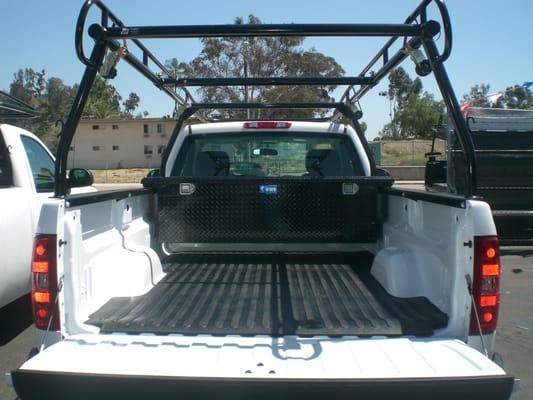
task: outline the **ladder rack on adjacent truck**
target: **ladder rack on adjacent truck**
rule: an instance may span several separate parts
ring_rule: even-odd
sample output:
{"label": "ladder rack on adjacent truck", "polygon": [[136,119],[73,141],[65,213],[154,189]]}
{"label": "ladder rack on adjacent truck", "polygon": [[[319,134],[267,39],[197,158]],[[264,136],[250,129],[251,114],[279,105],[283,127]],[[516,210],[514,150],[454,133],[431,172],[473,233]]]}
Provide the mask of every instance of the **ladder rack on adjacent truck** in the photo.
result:
{"label": "ladder rack on adjacent truck", "polygon": [[[341,115],[349,119],[360,137],[364,135],[357,120],[363,115],[356,105],[362,97],[408,57],[415,63],[417,73],[423,77],[433,72],[465,153],[467,192],[469,196],[476,194],[474,147],[467,127],[443,64],[449,56],[452,48],[452,32],[448,12],[442,0],[423,0],[415,10],[400,24],[263,24],[172,26],[127,26],[99,0],[87,0],[81,9],[76,28],[76,49],[78,57],[86,67],[74,105],[62,131],[58,149],[57,176],[55,191],[56,197],[65,195],[68,150],[90,90],[97,73],[107,78],[113,78],[116,74],[116,65],[121,58],[144,76],[173,100],[181,112],[171,139],[172,144],[184,121],[195,113],[202,120],[202,111],[218,109],[326,108],[334,110],[331,119],[336,121]],[[258,77],[176,78],[169,71],[139,39],[227,37],[258,37],[262,36],[296,37],[389,37],[389,39],[357,76],[333,77]],[[253,86],[296,85],[345,85],[346,89],[338,102],[306,103],[197,103],[192,94],[189,87],[230,86],[236,85]],[[101,12],[100,23],[91,25],[87,32],[96,41],[90,56],[86,55],[83,43],[83,38],[87,16],[92,6],[96,6]],[[441,32],[441,23],[428,19],[428,7],[435,6],[442,23],[443,51],[439,52],[435,39]],[[399,39],[403,41],[400,49],[393,52],[392,47]],[[128,46],[141,51],[141,59],[137,58]],[[368,144],[363,140],[366,153],[372,158]],[[375,165],[370,168],[375,174]],[[163,156],[163,164],[168,155]]]}
{"label": "ladder rack on adjacent truck", "polygon": [[0,122],[17,119],[22,119],[26,118],[30,119],[38,117],[40,113],[34,108],[28,104],[17,98],[1,90],[0,91]]}

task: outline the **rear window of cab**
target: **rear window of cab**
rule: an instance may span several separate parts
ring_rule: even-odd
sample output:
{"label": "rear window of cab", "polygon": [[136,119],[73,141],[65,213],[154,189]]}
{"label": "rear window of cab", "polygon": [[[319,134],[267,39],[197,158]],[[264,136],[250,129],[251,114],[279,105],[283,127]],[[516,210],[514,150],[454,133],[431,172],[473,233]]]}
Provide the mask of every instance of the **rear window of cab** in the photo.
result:
{"label": "rear window of cab", "polygon": [[363,176],[364,172],[361,161],[349,137],[343,135],[287,132],[273,132],[247,133],[238,132],[219,134],[191,135],[185,140],[172,170],[171,176],[210,177],[272,177],[295,176],[325,177],[332,176]]}

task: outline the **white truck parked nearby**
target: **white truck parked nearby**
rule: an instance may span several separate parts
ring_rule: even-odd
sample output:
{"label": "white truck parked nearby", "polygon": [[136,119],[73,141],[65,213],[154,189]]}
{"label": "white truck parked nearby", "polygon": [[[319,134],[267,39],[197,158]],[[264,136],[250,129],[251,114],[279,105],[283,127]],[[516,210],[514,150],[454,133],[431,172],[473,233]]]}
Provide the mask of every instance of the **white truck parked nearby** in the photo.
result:
{"label": "white truck parked nearby", "polygon": [[0,124],[0,202],[2,206],[0,210],[0,220],[2,224],[0,231],[0,251],[2,255],[0,287],[0,308],[30,292],[31,288],[31,257],[33,242],[41,207],[45,200],[53,195],[54,187],[54,158],[52,154],[40,139],[32,133],[18,127],[6,124]]}
{"label": "white truck parked nearby", "polygon": [[[451,48],[450,20],[442,1],[426,0],[402,24],[274,25],[127,27],[99,1],[89,0],[83,6],[76,31],[78,56],[87,65],[73,108],[61,134],[56,165],[55,196],[43,204],[33,251],[32,271],[34,318],[42,343],[38,353],[10,375],[20,399],[41,399],[47,393],[58,399],[136,398],[234,399],[354,399],[441,399],[460,398],[507,399],[515,380],[491,359],[499,309],[500,261],[498,240],[489,205],[473,197],[476,189],[470,176],[476,169],[471,140],[443,65]],[[69,195],[66,164],[69,147],[96,73],[111,75],[120,57],[176,100],[176,92],[168,87],[243,85],[350,85],[340,103],[184,103],[160,168],[143,180],[143,189]],[[463,196],[394,188],[387,172],[376,168],[358,121],[361,115],[353,108],[359,94],[373,87],[410,54],[420,74],[434,74],[465,151],[470,192]],[[228,36],[274,36],[393,36],[371,62],[357,77],[173,78],[137,38]],[[332,118],[325,122],[275,118],[187,125],[187,118],[201,111],[247,108],[264,110],[333,109]],[[88,28],[95,43],[90,59],[85,57],[81,41],[85,18],[94,4],[102,11],[102,24]],[[441,32],[439,23],[427,20],[426,7],[435,4],[443,20],[444,53],[438,54],[433,38]],[[141,48],[143,62],[121,45],[124,40]],[[402,49],[394,55],[387,53],[398,36],[404,38]],[[149,64],[162,68],[159,75],[149,70]],[[343,115],[350,124],[338,122]]]}
{"label": "white truck parked nearby", "polygon": [[53,156],[43,143],[33,134],[25,130],[3,123],[0,127],[0,204],[0,220],[2,224],[0,231],[0,247],[3,259],[2,263],[0,285],[0,308],[24,295],[29,293],[31,289],[31,255],[34,236],[41,206],[45,199],[53,195],[54,163]]}

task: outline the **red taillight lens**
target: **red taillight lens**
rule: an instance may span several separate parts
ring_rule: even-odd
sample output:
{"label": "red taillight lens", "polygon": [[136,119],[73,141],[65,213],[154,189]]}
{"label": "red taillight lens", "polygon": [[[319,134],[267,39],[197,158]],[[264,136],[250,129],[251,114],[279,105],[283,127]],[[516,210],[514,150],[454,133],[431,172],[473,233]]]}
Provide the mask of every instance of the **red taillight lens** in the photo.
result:
{"label": "red taillight lens", "polygon": [[50,326],[51,330],[60,330],[58,308],[56,300],[57,292],[57,264],[56,260],[57,250],[57,235],[36,235],[33,249],[32,268],[32,299],[34,322],[37,328],[45,330]]}
{"label": "red taillight lens", "polygon": [[279,121],[255,121],[251,122],[244,122],[243,127],[243,128],[252,129],[287,129],[291,127],[293,125],[289,122]]}
{"label": "red taillight lens", "polygon": [[481,333],[486,334],[494,332],[497,324],[500,296],[499,290],[501,270],[499,248],[499,239],[495,236],[485,236],[474,238],[474,268],[473,285],[472,290],[476,308],[472,310],[470,325],[470,335],[479,335],[479,328],[474,312],[477,312],[481,329]]}
{"label": "red taillight lens", "polygon": [[483,277],[494,276],[499,276],[500,270],[500,265],[498,264],[482,264],[482,275]]}

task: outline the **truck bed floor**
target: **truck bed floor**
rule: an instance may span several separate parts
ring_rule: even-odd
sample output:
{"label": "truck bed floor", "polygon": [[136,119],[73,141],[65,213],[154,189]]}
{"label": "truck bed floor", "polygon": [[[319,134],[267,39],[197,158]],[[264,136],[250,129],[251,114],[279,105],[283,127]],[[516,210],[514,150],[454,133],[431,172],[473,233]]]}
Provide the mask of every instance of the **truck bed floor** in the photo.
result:
{"label": "truck bed floor", "polygon": [[89,317],[87,323],[101,327],[102,332],[207,334],[274,335],[385,335],[389,336],[408,335],[431,335],[434,329],[446,326],[448,317],[425,298],[397,298],[389,295],[369,273],[369,263],[364,257],[348,260],[337,260],[323,257],[266,255],[225,257],[204,255],[178,259],[166,264],[167,276],[145,295],[128,298],[113,298]]}

